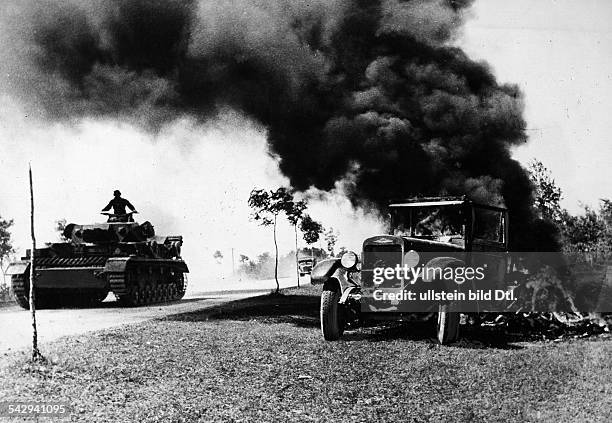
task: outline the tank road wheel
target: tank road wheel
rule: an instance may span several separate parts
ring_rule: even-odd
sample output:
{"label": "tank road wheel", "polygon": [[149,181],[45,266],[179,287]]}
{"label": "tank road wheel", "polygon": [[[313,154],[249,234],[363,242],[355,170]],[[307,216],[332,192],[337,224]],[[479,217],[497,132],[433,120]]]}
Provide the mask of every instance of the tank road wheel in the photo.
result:
{"label": "tank road wheel", "polygon": [[150,285],[146,284],[144,288],[143,305],[148,305],[151,301],[152,295],[151,297],[151,292]]}
{"label": "tank road wheel", "polygon": [[439,306],[436,329],[437,329],[437,338],[439,343],[444,345],[449,344],[457,340],[459,333],[460,313],[451,310],[452,308],[452,303],[439,304]]}
{"label": "tank road wheel", "polygon": [[144,305],[146,301],[146,292],[144,287],[140,287],[140,285],[137,289],[138,293],[138,305]]}
{"label": "tank road wheel", "polygon": [[176,296],[175,289],[174,285],[170,285],[169,288],[169,299],[172,301],[174,301]]}
{"label": "tank road wheel", "polygon": [[145,305],[147,301],[147,293],[146,286],[144,286],[138,288],[139,292],[139,297],[140,305]]}
{"label": "tank road wheel", "polygon": [[332,341],[337,340],[342,336],[344,327],[339,302],[341,295],[340,291],[337,289],[332,289],[324,288],[321,295],[320,312],[321,329],[325,340]]}
{"label": "tank road wheel", "polygon": [[12,289],[14,298],[18,305],[24,309],[29,309],[29,282],[27,282],[24,275],[13,275],[11,278]]}
{"label": "tank road wheel", "polygon": [[136,287],[131,287],[131,289],[130,296],[133,304],[137,306],[140,305],[140,293],[138,288]]}
{"label": "tank road wheel", "polygon": [[177,272],[179,273],[175,273],[175,281],[176,293],[175,300],[179,300],[183,298],[185,294],[185,285],[184,274],[181,272]]}
{"label": "tank road wheel", "polygon": [[124,278],[122,281],[123,290],[119,290],[120,300],[123,305],[132,307],[145,305],[149,302],[148,297],[148,292],[146,287],[141,287],[142,279],[142,273],[137,272],[137,269],[130,269],[125,273],[117,274]]}
{"label": "tank road wheel", "polygon": [[139,286],[137,285],[135,286],[131,286],[130,289],[130,294],[131,302],[134,306],[138,306],[142,305],[143,298],[142,296],[142,292]]}

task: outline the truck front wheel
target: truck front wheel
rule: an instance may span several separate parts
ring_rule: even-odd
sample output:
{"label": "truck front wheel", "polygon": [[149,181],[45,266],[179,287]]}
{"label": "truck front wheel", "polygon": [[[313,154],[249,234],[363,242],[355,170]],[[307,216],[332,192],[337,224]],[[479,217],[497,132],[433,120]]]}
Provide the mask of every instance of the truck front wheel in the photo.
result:
{"label": "truck front wheel", "polygon": [[339,303],[341,296],[340,290],[331,290],[326,288],[322,292],[321,296],[320,313],[321,329],[325,340],[331,341],[339,339],[342,335],[344,327],[341,311],[341,306]]}

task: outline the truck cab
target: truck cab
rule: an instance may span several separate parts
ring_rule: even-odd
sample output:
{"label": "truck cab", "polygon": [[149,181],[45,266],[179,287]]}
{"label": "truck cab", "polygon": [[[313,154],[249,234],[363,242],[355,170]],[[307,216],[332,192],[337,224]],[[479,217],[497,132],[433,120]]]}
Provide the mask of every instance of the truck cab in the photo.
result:
{"label": "truck cab", "polygon": [[[465,197],[428,197],[394,201],[388,204],[389,228],[387,233],[372,236],[364,239],[361,253],[347,252],[342,257],[323,261],[314,268],[311,277],[312,284],[321,284],[323,288],[321,299],[321,329],[326,340],[339,339],[345,328],[358,326],[366,321],[403,320],[416,316],[437,315],[437,337],[440,343],[450,343],[457,339],[459,327],[459,312],[454,311],[453,302],[436,300],[419,302],[417,308],[403,307],[398,295],[409,291],[419,294],[435,285],[449,282],[438,280],[443,271],[473,266],[481,269],[488,282],[503,286],[509,265],[508,246],[508,211],[503,207],[476,203]],[[381,278],[380,269],[387,269],[389,276],[393,273],[389,269],[404,270],[385,279]],[[383,301],[378,294],[383,290],[395,293]]]}

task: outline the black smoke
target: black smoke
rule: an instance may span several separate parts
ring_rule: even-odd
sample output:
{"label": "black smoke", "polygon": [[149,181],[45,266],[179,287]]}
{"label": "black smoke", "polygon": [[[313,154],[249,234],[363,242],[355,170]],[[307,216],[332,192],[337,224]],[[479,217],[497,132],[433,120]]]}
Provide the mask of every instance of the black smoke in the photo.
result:
{"label": "black smoke", "polygon": [[267,127],[270,152],[279,158],[280,168],[298,191],[313,187],[329,191],[340,180],[355,206],[383,206],[389,199],[416,195],[465,194],[479,201],[505,205],[511,210],[515,249],[526,249],[531,241],[525,235],[533,225],[531,184],[525,170],[511,157],[510,148],[526,141],[522,94],[515,85],[499,84],[485,63],[476,63],[452,43],[472,2],[468,0],[239,1],[151,0],[110,0],[100,1],[55,0],[51,1],[6,1],[2,7],[2,60],[3,90],[46,119],[70,120],[88,116],[101,116],[136,122],[154,130],[175,118],[187,115],[200,120],[212,119],[221,108],[232,107]]}

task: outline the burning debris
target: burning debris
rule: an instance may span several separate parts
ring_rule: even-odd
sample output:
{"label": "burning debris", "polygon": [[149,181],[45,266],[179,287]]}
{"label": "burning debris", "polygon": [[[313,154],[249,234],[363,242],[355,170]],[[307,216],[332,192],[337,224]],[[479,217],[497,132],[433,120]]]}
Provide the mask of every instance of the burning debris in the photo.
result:
{"label": "burning debris", "polygon": [[2,4],[2,75],[9,75],[2,83],[2,91],[18,98],[46,118],[66,120],[87,116],[105,116],[139,123],[153,129],[182,115],[206,121],[228,106],[241,112],[267,127],[270,152],[279,158],[280,169],[298,191],[314,187],[330,191],[339,180],[355,205],[380,207],[390,198],[416,195],[465,194],[481,202],[507,205],[514,220],[513,248],[525,251],[535,244],[526,234],[538,234],[531,211],[532,189],[525,170],[511,157],[510,148],[526,141],[522,98],[517,86],[498,83],[486,64],[475,62],[453,44],[471,1],[463,0],[259,2],[245,1],[198,2],[190,0],[160,1],[129,0],[83,3],[70,0],[53,0],[45,2],[9,1]]}
{"label": "burning debris", "polygon": [[563,313],[559,312],[549,313],[530,313],[513,313],[490,315],[481,322],[481,328],[485,333],[493,331],[498,332],[502,330],[506,336],[512,337],[522,340],[530,339],[535,340],[559,341],[570,338],[583,338],[605,334],[609,334],[612,327],[612,317],[608,315],[573,313]]}

